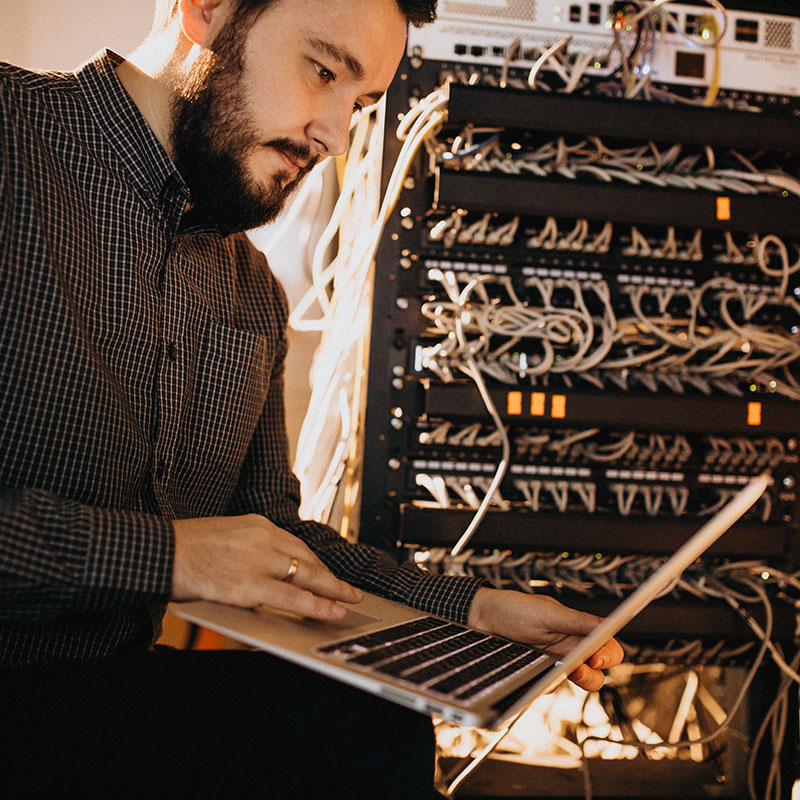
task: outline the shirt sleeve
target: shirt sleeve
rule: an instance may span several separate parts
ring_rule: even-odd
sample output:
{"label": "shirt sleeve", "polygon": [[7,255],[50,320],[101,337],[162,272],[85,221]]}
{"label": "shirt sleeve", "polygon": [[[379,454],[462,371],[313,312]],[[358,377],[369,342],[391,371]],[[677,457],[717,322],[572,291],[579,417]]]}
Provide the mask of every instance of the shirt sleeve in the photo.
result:
{"label": "shirt sleeve", "polygon": [[285,335],[280,342],[266,402],[240,476],[240,480],[227,512],[233,515],[259,513],[306,542],[331,571],[339,577],[364,590],[461,623],[465,623],[474,594],[480,587],[490,585],[483,580],[466,577],[432,575],[412,563],[399,563],[383,550],[361,543],[351,543],[342,538],[334,529],[321,523],[299,520],[300,487],[288,464],[288,445],[285,430],[283,368],[286,350]]}
{"label": "shirt sleeve", "polygon": [[41,622],[66,614],[141,607],[149,603],[166,601],[170,592],[174,545],[172,525],[169,521],[152,515],[95,508],[64,499],[43,490],[17,490],[0,487],[0,620],[17,624]]}
{"label": "shirt sleeve", "polygon": [[0,70],[0,203],[6,204],[7,200],[6,172],[8,168],[9,157],[6,139],[6,133],[8,114],[7,105],[5,97],[6,92],[5,77]]}

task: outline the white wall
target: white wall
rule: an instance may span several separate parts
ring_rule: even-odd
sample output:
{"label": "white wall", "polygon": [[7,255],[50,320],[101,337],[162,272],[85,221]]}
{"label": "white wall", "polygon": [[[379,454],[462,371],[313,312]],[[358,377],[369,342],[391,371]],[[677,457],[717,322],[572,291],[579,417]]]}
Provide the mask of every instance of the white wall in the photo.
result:
{"label": "white wall", "polygon": [[35,69],[73,69],[103,47],[109,47],[124,55],[131,52],[144,38],[149,30],[152,19],[154,4],[152,0],[0,0],[0,60]]}

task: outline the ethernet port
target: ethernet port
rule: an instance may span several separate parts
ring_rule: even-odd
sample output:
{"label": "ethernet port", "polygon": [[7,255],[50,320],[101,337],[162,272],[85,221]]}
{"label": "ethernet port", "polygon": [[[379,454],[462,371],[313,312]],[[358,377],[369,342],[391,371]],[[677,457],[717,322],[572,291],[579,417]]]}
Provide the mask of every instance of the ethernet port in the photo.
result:
{"label": "ethernet port", "polygon": [[590,3],[588,7],[588,21],[590,24],[597,25],[601,24],[602,20],[602,12],[600,3]]}
{"label": "ethernet port", "polygon": [[582,6],[577,4],[572,4],[569,8],[569,21],[573,23],[580,23],[582,20]]}
{"label": "ethernet port", "polygon": [[737,18],[735,25],[735,39],[739,41],[755,43],[758,41],[758,30],[759,24],[757,20],[742,18]]}

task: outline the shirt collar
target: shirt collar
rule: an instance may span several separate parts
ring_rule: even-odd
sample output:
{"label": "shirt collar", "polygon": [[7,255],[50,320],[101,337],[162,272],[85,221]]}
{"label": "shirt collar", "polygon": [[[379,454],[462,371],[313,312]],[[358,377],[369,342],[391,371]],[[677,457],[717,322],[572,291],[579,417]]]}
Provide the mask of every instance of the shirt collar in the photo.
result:
{"label": "shirt collar", "polygon": [[125,59],[109,49],[100,51],[76,71],[77,79],[86,99],[87,104],[97,123],[131,175],[135,186],[148,204],[155,204],[161,196],[169,190],[179,193],[184,201],[189,197],[188,188],[171,160],[123,86],[115,70]]}

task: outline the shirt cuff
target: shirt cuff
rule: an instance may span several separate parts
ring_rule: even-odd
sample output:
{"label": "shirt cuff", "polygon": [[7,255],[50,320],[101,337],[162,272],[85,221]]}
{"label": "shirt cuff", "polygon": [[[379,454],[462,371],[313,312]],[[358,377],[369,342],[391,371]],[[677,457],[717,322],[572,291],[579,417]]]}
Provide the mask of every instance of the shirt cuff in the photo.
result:
{"label": "shirt cuff", "polygon": [[470,607],[478,589],[486,587],[491,589],[491,584],[484,579],[468,577],[441,575],[430,575],[420,579],[417,586],[411,593],[407,601],[409,605],[429,613],[449,619],[460,624],[467,624]]}
{"label": "shirt cuff", "polygon": [[82,586],[83,604],[87,611],[111,607],[132,608],[155,602],[167,602],[171,592],[174,551],[174,530],[171,522],[163,517],[127,511],[117,511],[77,505],[76,512],[80,518],[78,526],[86,526],[89,544],[85,562]]}

